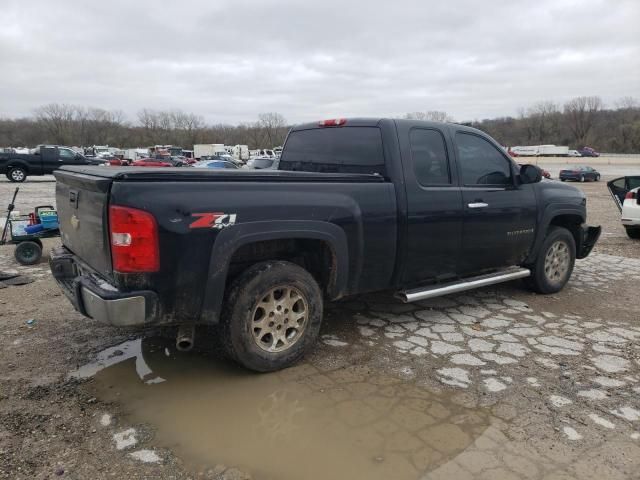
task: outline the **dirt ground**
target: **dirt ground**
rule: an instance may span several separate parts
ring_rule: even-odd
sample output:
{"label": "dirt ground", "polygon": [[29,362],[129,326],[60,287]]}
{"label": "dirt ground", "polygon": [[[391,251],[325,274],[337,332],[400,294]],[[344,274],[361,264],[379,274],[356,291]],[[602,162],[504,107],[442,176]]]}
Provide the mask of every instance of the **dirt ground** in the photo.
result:
{"label": "dirt ground", "polygon": [[[301,365],[278,373],[258,376],[222,361],[215,349],[214,332],[199,332],[196,352],[177,354],[169,332],[151,331],[142,336],[103,326],[76,313],[51,278],[46,261],[28,269],[15,264],[12,245],[0,247],[0,271],[18,271],[33,278],[33,283],[0,289],[0,479],[154,479],[312,479],[317,478],[480,479],[637,479],[640,466],[640,307],[637,296],[640,273],[640,242],[627,239],[604,182],[577,184],[588,196],[589,223],[603,225],[602,237],[590,258],[577,262],[570,285],[557,295],[541,296],[530,293],[517,282],[408,305],[399,303],[386,294],[357,297],[328,306],[318,347]],[[22,211],[53,201],[55,184],[45,177],[22,184],[16,208]],[[4,208],[15,186],[0,179],[0,205]],[[45,241],[45,252],[56,244],[56,239]]]}

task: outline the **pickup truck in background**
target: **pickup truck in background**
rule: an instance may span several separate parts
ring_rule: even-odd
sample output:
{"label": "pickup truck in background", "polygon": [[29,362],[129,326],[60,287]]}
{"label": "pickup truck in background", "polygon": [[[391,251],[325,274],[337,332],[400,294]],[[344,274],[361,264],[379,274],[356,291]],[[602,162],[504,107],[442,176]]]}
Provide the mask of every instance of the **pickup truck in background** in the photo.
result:
{"label": "pickup truck in background", "polygon": [[91,162],[83,155],[72,150],[71,148],[58,146],[39,146],[34,153],[29,154],[9,153],[0,153],[0,174],[5,174],[8,180],[12,182],[24,182],[29,175],[44,175],[53,173],[53,171],[64,165],[85,165],[103,163],[103,161]]}
{"label": "pickup truck in background", "polygon": [[559,182],[542,180],[539,168],[531,165],[517,166],[498,143],[481,131],[454,124],[388,119],[336,119],[294,127],[287,136],[278,170],[240,170],[65,167],[55,172],[57,206],[63,246],[52,250],[50,264],[54,277],[79,313],[120,327],[178,326],[177,348],[186,350],[193,345],[195,324],[216,325],[229,355],[250,370],[269,371],[292,365],[312,347],[319,333],[324,302],[366,292],[393,291],[402,301],[409,302],[520,278],[539,293],[558,293],[570,278],[576,258],[586,258],[599,237],[600,227],[587,227],[586,198],[580,190]]}

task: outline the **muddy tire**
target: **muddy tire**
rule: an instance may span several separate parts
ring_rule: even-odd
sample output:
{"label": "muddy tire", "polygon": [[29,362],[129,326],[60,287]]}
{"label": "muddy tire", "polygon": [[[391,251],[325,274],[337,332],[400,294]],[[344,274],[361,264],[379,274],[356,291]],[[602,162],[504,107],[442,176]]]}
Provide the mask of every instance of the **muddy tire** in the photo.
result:
{"label": "muddy tire", "polygon": [[22,265],[31,265],[35,264],[39,262],[42,256],[42,245],[33,241],[23,241],[17,245],[14,254],[15,259]]}
{"label": "muddy tire", "polygon": [[640,228],[636,227],[637,228],[630,227],[626,227],[625,225],[625,229],[628,237],[632,239],[640,239]]}
{"label": "muddy tire", "polygon": [[282,261],[268,261],[256,264],[246,270],[235,279],[227,293],[221,323],[224,348],[230,357],[248,369],[260,372],[274,371],[288,367],[296,363],[314,346],[319,333],[323,312],[323,302],[321,290],[314,278],[303,268],[293,263]]}
{"label": "muddy tire", "polygon": [[8,179],[12,182],[16,183],[20,183],[24,182],[27,177],[27,173],[25,169],[21,167],[13,167],[8,171],[6,175]]}
{"label": "muddy tire", "polygon": [[570,278],[574,267],[576,255],[576,248],[574,238],[570,231],[562,227],[551,227],[548,232],[534,264],[529,266],[531,270],[531,276],[525,279],[525,284],[530,288],[538,293],[547,294],[555,293],[561,290],[566,284]]}

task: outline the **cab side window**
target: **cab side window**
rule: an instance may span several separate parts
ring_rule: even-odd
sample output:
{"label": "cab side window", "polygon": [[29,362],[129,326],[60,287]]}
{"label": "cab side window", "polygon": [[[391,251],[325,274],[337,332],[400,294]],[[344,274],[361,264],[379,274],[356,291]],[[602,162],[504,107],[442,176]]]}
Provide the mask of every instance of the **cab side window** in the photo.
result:
{"label": "cab side window", "polygon": [[500,186],[512,184],[512,177],[511,162],[492,144],[480,136],[462,132],[456,133],[456,139],[458,154],[458,160],[464,185],[491,185]]}
{"label": "cab side window", "polygon": [[422,186],[433,185],[447,185],[451,184],[451,178],[449,168],[449,164],[444,137],[439,131],[431,129],[415,128],[410,131],[410,135],[411,154],[414,172],[417,180]]}
{"label": "cab side window", "polygon": [[75,159],[75,155],[71,150],[65,149],[59,149],[59,157],[64,160],[71,160]]}

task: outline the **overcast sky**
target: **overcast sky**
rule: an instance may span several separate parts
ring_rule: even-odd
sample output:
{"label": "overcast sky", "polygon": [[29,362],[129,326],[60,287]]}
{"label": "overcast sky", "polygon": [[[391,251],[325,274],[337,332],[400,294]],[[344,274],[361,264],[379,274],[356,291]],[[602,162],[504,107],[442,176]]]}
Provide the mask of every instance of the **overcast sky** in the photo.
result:
{"label": "overcast sky", "polygon": [[291,123],[338,116],[399,115],[411,111],[444,110],[459,121],[517,114],[518,108],[546,99],[560,103],[573,96],[598,95],[610,106],[621,96],[640,97],[640,0],[450,0],[446,1],[254,0],[105,0],[0,0],[0,117],[27,116],[39,105],[55,102],[122,110],[132,122],[141,108],[178,109],[202,115],[209,122],[238,122],[255,120],[259,112],[278,111]]}

